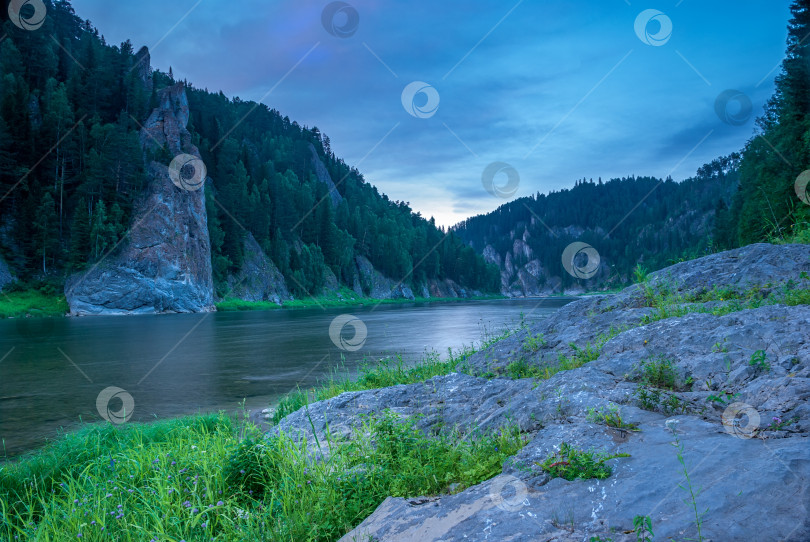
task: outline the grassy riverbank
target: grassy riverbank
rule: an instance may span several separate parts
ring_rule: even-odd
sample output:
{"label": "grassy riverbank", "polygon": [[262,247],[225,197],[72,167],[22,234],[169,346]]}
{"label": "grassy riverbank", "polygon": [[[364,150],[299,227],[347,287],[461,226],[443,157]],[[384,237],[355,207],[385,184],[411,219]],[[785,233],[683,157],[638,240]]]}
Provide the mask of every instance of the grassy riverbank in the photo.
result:
{"label": "grassy riverbank", "polygon": [[0,292],[0,318],[41,317],[63,316],[69,311],[65,296],[52,287],[38,287],[25,289],[12,289],[6,292]]}
{"label": "grassy riverbank", "polygon": [[[236,540],[335,541],[369,515],[388,496],[414,497],[460,491],[500,473],[503,463],[526,443],[515,427],[462,439],[453,434],[428,438],[414,427],[416,420],[403,420],[387,412],[365,422],[365,427],[352,442],[329,438],[318,443],[320,462],[307,453],[306,442],[297,442],[288,436],[267,437],[242,417],[203,415],[146,424],[88,425],[14,462],[0,464],[0,540],[116,540],[125,541]],[[356,380],[331,381],[316,392],[294,392],[282,401],[286,412],[349,389],[365,389],[419,381],[460,368],[474,349],[466,348],[442,361],[436,355],[415,366],[405,366],[400,360],[364,368]],[[509,334],[484,339],[483,347]]]}
{"label": "grassy riverbank", "polygon": [[228,298],[216,303],[216,309],[223,312],[242,311],[261,311],[281,309],[306,308],[323,308],[385,305],[433,302],[453,302],[473,300],[506,299],[504,296],[498,295],[476,296],[468,298],[424,298],[418,297],[412,300],[408,299],[378,299],[360,296],[350,289],[343,287],[339,291],[331,292],[320,296],[284,301],[280,305],[270,301],[248,301],[232,298]]}

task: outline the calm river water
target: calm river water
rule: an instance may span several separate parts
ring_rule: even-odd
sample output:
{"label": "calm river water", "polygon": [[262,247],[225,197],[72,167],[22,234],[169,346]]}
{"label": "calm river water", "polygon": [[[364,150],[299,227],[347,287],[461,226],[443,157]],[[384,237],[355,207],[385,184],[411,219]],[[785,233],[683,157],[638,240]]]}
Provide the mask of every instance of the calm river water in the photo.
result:
{"label": "calm river water", "polygon": [[[63,428],[68,429],[81,422],[103,421],[96,404],[101,391],[114,385],[132,396],[131,420],[140,421],[222,410],[235,411],[244,399],[248,408],[264,408],[293,388],[312,386],[339,367],[354,372],[361,362],[399,353],[409,362],[419,361],[427,351],[445,352],[480,341],[484,333],[494,333],[517,324],[522,312],[530,322],[547,317],[571,299],[556,298],[374,306],[346,309],[313,309],[197,314],[7,320],[0,320],[0,461],[39,446]],[[362,324],[349,323],[330,335],[330,323],[346,312],[356,316]],[[109,402],[112,411],[121,410],[121,395]]]}

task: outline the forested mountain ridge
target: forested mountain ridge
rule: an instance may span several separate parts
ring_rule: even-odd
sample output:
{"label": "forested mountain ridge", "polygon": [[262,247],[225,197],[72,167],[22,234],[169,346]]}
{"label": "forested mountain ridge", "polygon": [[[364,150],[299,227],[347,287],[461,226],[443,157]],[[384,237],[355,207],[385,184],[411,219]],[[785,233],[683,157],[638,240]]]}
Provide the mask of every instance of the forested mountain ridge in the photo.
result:
{"label": "forested mountain ridge", "polygon": [[[649,269],[659,269],[681,259],[696,257],[733,243],[728,230],[728,211],[739,183],[739,155],[735,154],[717,160],[701,168],[696,176],[680,183],[647,177],[614,179],[607,182],[588,180],[577,181],[574,188],[518,199],[503,205],[491,213],[470,218],[454,227],[455,231],[490,262],[498,265],[501,271],[501,289],[504,294],[515,296],[546,294],[618,287],[632,281],[634,267],[639,264]],[[564,269],[562,256],[567,246],[576,242],[587,243],[599,254],[599,268],[586,280],[578,279]]]}
{"label": "forested mountain ridge", "polygon": [[[208,173],[204,191],[214,286],[219,296],[230,296],[246,261],[246,247],[259,248],[263,260],[279,270],[273,287],[284,296],[306,297],[345,285],[364,295],[411,295],[463,295],[476,290],[495,291],[498,272],[453,234],[416,214],[403,202],[391,201],[331,151],[329,139],[316,128],[304,127],[266,106],[183,84],[188,103],[187,129]],[[130,42],[110,46],[89,21],[79,20],[68,0],[45,1],[48,16],[37,31],[23,31],[6,20],[1,28],[7,37],[0,44],[0,255],[19,279],[61,281],[94,268],[127,250],[135,207],[149,195],[154,176],[149,164],[169,165],[175,157],[168,147],[149,149],[143,144],[142,127],[159,103],[160,91],[176,84],[172,74],[150,69],[148,49],[136,52]],[[257,295],[242,288],[241,292],[252,299]]]}

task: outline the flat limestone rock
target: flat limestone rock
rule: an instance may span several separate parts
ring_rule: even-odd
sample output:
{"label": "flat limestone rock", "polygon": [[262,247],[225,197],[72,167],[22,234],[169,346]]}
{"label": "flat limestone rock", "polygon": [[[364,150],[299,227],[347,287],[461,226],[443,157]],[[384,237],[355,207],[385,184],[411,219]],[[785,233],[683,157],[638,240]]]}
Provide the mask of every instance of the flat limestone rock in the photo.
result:
{"label": "flat limestone rock", "polygon": [[[711,314],[714,301],[697,306],[701,311],[644,323],[654,309],[644,305],[642,289],[633,286],[615,295],[591,296],[569,304],[552,315],[468,358],[458,373],[435,377],[423,383],[343,394],[287,416],[273,429],[313,441],[328,429],[350,439],[363,428],[363,420],[388,410],[402,417],[417,417],[416,425],[428,435],[455,430],[465,434],[516,425],[531,439],[521,451],[506,461],[500,475],[462,491],[410,498],[389,498],[341,541],[446,541],[479,540],[586,541],[594,537],[617,542],[635,541],[634,517],[650,516],[656,540],[757,541],[810,541],[810,307],[766,303],[756,308]],[[652,275],[649,282],[683,293],[701,293],[716,287],[743,292],[752,287],[767,293],[810,286],[804,275],[810,267],[810,247],[755,245],[674,266]],[[570,481],[550,477],[539,465],[565,443],[577,449],[630,456],[608,460],[613,472],[608,478]],[[595,358],[579,368],[559,372],[546,380],[497,378],[515,360],[542,369],[602,341]],[[639,394],[644,363],[669,363],[675,384],[661,393],[673,402],[645,404]],[[625,424],[634,424],[639,431],[609,427],[589,413],[617,409]]]}

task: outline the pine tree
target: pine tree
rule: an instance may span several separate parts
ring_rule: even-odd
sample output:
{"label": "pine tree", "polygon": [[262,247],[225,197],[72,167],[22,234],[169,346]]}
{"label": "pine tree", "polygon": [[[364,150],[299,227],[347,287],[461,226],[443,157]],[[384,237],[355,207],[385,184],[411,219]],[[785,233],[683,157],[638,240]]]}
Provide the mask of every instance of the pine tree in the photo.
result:
{"label": "pine tree", "polygon": [[47,262],[55,258],[58,247],[57,215],[54,200],[50,193],[45,193],[41,203],[37,210],[34,224],[34,228],[36,233],[36,243],[38,256],[41,258],[42,272],[48,273]]}
{"label": "pine tree", "polygon": [[743,244],[789,235],[796,221],[793,211],[799,203],[793,189],[796,178],[810,161],[810,84],[810,0],[795,0],[791,8],[792,17],[788,27],[787,53],[780,74],[776,80],[776,90],[766,107],[765,115],[758,121],[759,134],[746,145],[740,169],[741,197],[735,210],[739,217],[739,241]]}
{"label": "pine tree", "polygon": [[87,263],[90,256],[91,248],[91,232],[90,217],[85,199],[81,198],[76,207],[71,224],[70,255],[71,264],[73,268],[81,268]]}

